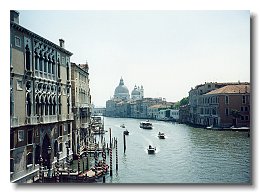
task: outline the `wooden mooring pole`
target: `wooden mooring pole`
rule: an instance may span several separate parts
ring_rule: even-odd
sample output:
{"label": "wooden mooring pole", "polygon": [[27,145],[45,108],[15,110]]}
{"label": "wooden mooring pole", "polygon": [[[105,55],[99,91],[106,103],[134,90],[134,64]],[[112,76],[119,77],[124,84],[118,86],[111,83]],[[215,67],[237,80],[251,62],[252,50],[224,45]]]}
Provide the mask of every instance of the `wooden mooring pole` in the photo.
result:
{"label": "wooden mooring pole", "polygon": [[118,152],[117,143],[117,139],[115,139],[116,155],[116,172],[118,169]]}
{"label": "wooden mooring pole", "polygon": [[124,154],[126,150],[126,140],[124,132],[123,134],[124,146]]}
{"label": "wooden mooring pole", "polygon": [[110,148],[110,176],[112,176],[112,148]]}

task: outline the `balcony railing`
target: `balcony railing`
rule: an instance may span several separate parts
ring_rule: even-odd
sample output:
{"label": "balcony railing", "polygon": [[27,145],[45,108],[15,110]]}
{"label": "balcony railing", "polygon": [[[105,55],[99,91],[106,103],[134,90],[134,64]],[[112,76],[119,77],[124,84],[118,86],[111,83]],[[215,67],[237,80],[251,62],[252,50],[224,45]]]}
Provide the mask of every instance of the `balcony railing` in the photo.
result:
{"label": "balcony railing", "polygon": [[25,124],[37,124],[38,123],[37,116],[32,116],[30,117],[26,117],[25,122]]}

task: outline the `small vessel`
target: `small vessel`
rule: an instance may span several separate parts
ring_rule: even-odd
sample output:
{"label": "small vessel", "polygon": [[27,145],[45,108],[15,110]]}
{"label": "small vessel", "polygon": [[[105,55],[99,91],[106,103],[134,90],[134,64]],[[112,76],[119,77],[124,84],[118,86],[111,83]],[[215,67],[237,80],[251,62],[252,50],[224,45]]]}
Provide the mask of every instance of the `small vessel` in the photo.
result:
{"label": "small vessel", "polygon": [[153,148],[150,144],[147,150],[149,155],[150,154],[154,154],[156,150],[156,147]]}
{"label": "small vessel", "polygon": [[125,130],[124,133],[124,135],[129,135],[129,131],[127,130]]}
{"label": "small vessel", "polygon": [[121,125],[120,126],[120,127],[125,128],[125,125],[123,124]]}
{"label": "small vessel", "polygon": [[158,135],[159,139],[165,139],[165,134],[160,132],[159,133]]}
{"label": "small vessel", "polygon": [[208,126],[205,128],[209,129],[212,129],[213,127],[213,125]]}
{"label": "small vessel", "polygon": [[150,123],[148,119],[147,121],[140,122],[140,128],[147,129],[152,129],[153,127],[151,121]]}

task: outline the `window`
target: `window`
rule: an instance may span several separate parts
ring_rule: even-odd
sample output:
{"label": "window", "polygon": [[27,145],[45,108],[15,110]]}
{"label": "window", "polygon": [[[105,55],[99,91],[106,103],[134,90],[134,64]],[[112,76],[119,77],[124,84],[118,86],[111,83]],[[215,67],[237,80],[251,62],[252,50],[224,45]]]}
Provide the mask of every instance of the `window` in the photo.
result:
{"label": "window", "polygon": [[241,112],[245,111],[244,110],[244,107],[241,107]]}
{"label": "window", "polygon": [[29,152],[27,155],[27,165],[33,164],[33,157],[32,152]]}
{"label": "window", "polygon": [[12,158],[10,158],[10,172],[14,172],[14,159]]}
{"label": "window", "polygon": [[63,134],[63,133],[62,129],[63,131],[62,124],[59,128],[59,136],[62,136]]}
{"label": "window", "polygon": [[11,131],[10,136],[10,149],[13,149],[14,147],[14,133],[15,132]]}
{"label": "window", "polygon": [[225,96],[225,104],[229,104],[229,97],[227,96]]}
{"label": "window", "polygon": [[27,144],[32,144],[33,142],[33,130],[28,130],[27,133]]}
{"label": "window", "polygon": [[20,47],[21,47],[21,41],[20,37],[15,36],[15,46]]}
{"label": "window", "polygon": [[21,80],[17,80],[17,91],[22,91],[23,89],[23,85]]}
{"label": "window", "polygon": [[225,110],[225,115],[228,116],[229,114],[229,109],[227,107]]}
{"label": "window", "polygon": [[248,107],[246,107],[248,106],[244,107],[244,109],[247,113],[248,110]]}
{"label": "window", "polygon": [[241,120],[244,120],[244,116],[241,116]]}
{"label": "window", "polygon": [[62,152],[63,150],[63,144],[61,142],[59,145],[59,152]]}
{"label": "window", "polygon": [[242,103],[245,104],[246,102],[246,96],[242,96]]}
{"label": "window", "polygon": [[249,121],[247,120],[249,120],[249,116],[245,116],[245,120]]}
{"label": "window", "polygon": [[18,130],[18,142],[20,142],[24,141],[24,130]]}
{"label": "window", "polygon": [[26,50],[25,55],[25,63],[26,65],[25,66],[27,71],[30,71],[31,67],[31,60],[30,53],[31,55],[30,50],[28,45],[27,43],[25,50]]}

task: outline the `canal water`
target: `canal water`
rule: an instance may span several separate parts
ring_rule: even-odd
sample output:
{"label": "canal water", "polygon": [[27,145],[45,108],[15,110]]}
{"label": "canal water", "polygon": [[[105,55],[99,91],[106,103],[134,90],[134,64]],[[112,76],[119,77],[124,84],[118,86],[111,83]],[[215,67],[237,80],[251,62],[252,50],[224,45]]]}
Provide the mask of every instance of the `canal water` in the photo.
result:
{"label": "canal water", "polygon": [[[115,170],[115,149],[113,149],[113,176],[106,175],[106,183],[251,183],[251,152],[250,139],[246,132],[223,131],[209,130],[201,128],[195,128],[182,124],[151,120],[154,127],[152,130],[148,130],[139,128],[139,123],[144,120],[139,119],[121,118],[114,118],[104,117],[105,126],[105,130],[112,129],[112,137],[118,138],[118,145],[119,167],[118,171]],[[123,132],[126,128],[130,133],[126,138],[127,145],[126,152],[124,155],[123,140]],[[156,147],[156,154],[147,154],[148,145]],[[158,132],[165,132],[166,139],[158,139]],[[106,142],[109,142],[109,131],[105,135]],[[121,124],[125,124],[125,129],[120,127]],[[109,164],[109,159],[106,160]]]}

